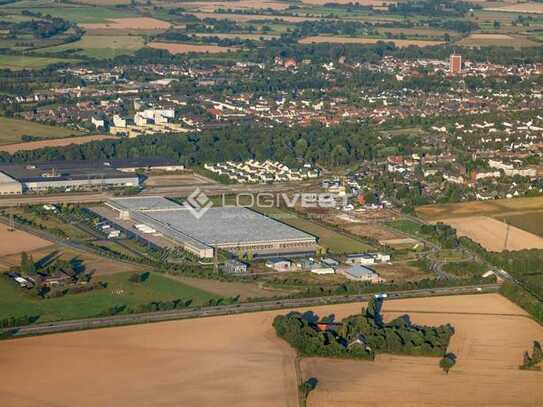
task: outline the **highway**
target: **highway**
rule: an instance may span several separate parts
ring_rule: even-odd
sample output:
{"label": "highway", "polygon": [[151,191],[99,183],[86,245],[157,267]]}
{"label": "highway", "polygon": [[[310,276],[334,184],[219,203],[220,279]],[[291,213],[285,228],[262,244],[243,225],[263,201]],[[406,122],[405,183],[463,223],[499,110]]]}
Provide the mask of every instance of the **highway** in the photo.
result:
{"label": "highway", "polygon": [[[218,306],[198,307],[149,313],[120,315],[85,319],[36,324],[12,328],[0,329],[0,334],[7,334],[11,337],[18,337],[56,333],[137,324],[196,318],[240,314],[244,313],[327,305],[345,303],[368,301],[375,294],[361,294],[353,295],[279,300]],[[500,289],[500,284],[489,284],[477,286],[467,286],[388,292],[388,297],[386,301],[399,299],[468,294],[495,293]]]}

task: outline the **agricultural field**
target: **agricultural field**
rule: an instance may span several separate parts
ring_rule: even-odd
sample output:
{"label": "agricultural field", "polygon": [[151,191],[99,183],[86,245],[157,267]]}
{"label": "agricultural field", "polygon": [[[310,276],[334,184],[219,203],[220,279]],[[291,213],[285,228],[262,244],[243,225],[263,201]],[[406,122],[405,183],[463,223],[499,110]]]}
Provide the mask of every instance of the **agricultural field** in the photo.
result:
{"label": "agricultural field", "polygon": [[441,219],[441,221],[456,229],[458,236],[466,236],[478,243],[488,250],[499,252],[506,250],[543,249],[543,238],[513,226],[509,226],[505,223],[493,218],[482,216],[471,216],[464,218]]}
{"label": "agricultural field", "polygon": [[528,212],[521,214],[504,216],[503,220],[509,224],[521,229],[539,236],[543,237],[543,211],[539,211],[535,212]]}
{"label": "agricultural field", "polygon": [[2,243],[0,246],[0,257],[14,254],[26,251],[32,251],[53,245],[53,243],[23,231],[19,230],[12,230],[6,225],[0,222],[0,240]]}
{"label": "agricultural field", "polygon": [[173,54],[198,53],[223,53],[237,51],[239,48],[229,47],[224,47],[215,45],[203,44],[202,45],[196,44],[173,43],[157,42],[152,42],[146,45],[152,48],[167,50]]}
{"label": "agricultural field", "polygon": [[488,216],[502,219],[506,216],[523,214],[523,213],[543,210],[543,197],[534,197],[530,198],[524,198],[506,199],[483,201],[476,201],[448,204],[442,204],[419,206],[416,210],[417,214],[426,220],[431,221],[435,221],[441,219],[471,216],[475,214],[483,216]]}
{"label": "agricultural field", "polygon": [[[539,372],[522,371],[518,369],[524,351],[530,347],[532,340],[543,337],[543,328],[525,315],[524,311],[497,294],[475,296],[443,297],[427,299],[404,300],[385,302],[384,311],[386,320],[408,312],[416,324],[435,325],[451,323],[456,330],[448,350],[457,355],[457,364],[447,375],[441,371],[436,358],[408,357],[389,355],[378,355],[374,362],[365,362],[316,358],[302,360],[303,377],[317,377],[319,381],[317,389],[310,394],[308,407],[358,406],[363,399],[368,405],[392,405],[400,407],[437,405],[442,406],[470,406],[479,405],[530,406],[543,404],[543,396],[537,389],[541,380]],[[356,311],[356,305],[346,305],[333,310],[342,317],[346,311]],[[350,380],[346,380],[337,371],[349,372]]]}
{"label": "agricultural field", "polygon": [[48,57],[40,57],[25,55],[0,55],[0,69],[22,70],[25,69],[40,69],[52,64],[59,63],[68,63],[77,62],[77,59],[67,59]]}
{"label": "agricultural field", "polygon": [[[81,134],[78,131],[71,129],[60,127],[45,125],[29,121],[9,118],[4,117],[0,117],[0,127],[2,130],[0,134],[0,146],[3,146],[18,143],[22,147],[27,145],[27,143],[21,143],[21,137],[25,135],[37,136],[52,139],[67,137]],[[0,148],[0,151],[6,151],[6,148],[12,150],[13,146]],[[44,141],[40,141],[37,143],[47,143],[51,140],[46,140]],[[57,142],[61,142],[59,139]]]}
{"label": "agricultural field", "polygon": [[421,47],[436,45],[444,43],[440,41],[424,40],[408,40],[398,39],[376,38],[347,37],[335,36],[322,36],[312,36],[304,38],[298,42],[302,44],[322,43],[341,44],[375,44],[379,42],[392,42],[399,47],[407,47],[413,45]]}
{"label": "agricultural field", "polygon": [[[3,365],[10,373],[0,384],[0,393],[9,405],[75,404],[82,399],[93,405],[107,404],[109,395],[114,393],[118,404],[137,406],[153,404],[175,404],[182,398],[187,405],[227,405],[267,407],[294,407],[298,405],[296,383],[295,355],[290,346],[276,336],[272,326],[273,317],[288,310],[168,322],[20,339],[0,342],[0,352],[4,355]],[[458,356],[458,363],[447,376],[439,368],[437,358],[379,355],[375,361],[359,361],[326,359],[305,359],[301,364],[303,377],[317,377],[320,383],[309,398],[308,406],[354,406],[366,399],[370,405],[420,406],[425,405],[485,405],[531,406],[543,404],[543,396],[540,391],[540,373],[516,369],[522,360],[522,353],[531,346],[531,342],[543,335],[543,328],[527,317],[525,312],[497,294],[386,301],[384,311],[386,320],[408,312],[415,323],[436,325],[450,323],[457,328],[449,349]],[[361,303],[311,308],[321,315],[334,313],[339,319],[360,311]],[[53,364],[50,355],[51,349],[57,350]],[[348,372],[349,380],[337,372]],[[220,341],[216,337],[215,332],[220,332]]]}
{"label": "agricultural field", "polygon": [[540,44],[523,36],[503,34],[497,34],[475,33],[457,42],[458,45],[470,47],[497,46],[502,46],[518,48],[526,47],[539,46]]}
{"label": "agricultural field", "polygon": [[485,7],[485,10],[499,12],[529,13],[530,14],[543,14],[543,4],[536,2],[526,2],[522,3],[521,2],[517,3],[507,4],[503,6],[498,6],[494,5],[491,7]]}
{"label": "agricultural field", "polygon": [[169,301],[177,299],[192,299],[195,305],[202,304],[217,296],[170,279],[158,273],[151,273],[150,277],[143,283],[135,283],[128,280],[133,272],[120,272],[115,274],[95,276],[93,280],[106,282],[108,287],[84,293],[74,294],[68,294],[60,298],[39,299],[19,287],[12,281],[0,275],[0,319],[13,316],[32,315],[40,315],[40,322],[82,318],[95,316],[117,305],[126,305],[130,307],[134,307],[156,301]]}
{"label": "agricultural field", "polygon": [[[3,145],[0,139],[0,150],[12,154],[18,151],[29,151],[49,147],[59,147],[71,145],[85,144],[94,141],[111,139],[115,139],[118,137],[103,135],[93,135],[89,136],[70,137],[62,138],[54,138],[47,140],[43,140]],[[54,127],[53,129],[57,130],[58,128]],[[61,129],[62,130],[68,130],[66,129]]]}
{"label": "agricultural field", "polygon": [[61,52],[70,50],[74,50],[74,55],[78,54],[93,58],[102,59],[112,58],[121,55],[129,55],[144,47],[144,41],[142,37],[130,35],[94,35],[86,34],[81,40],[68,44],[53,47],[45,49],[46,52]]}
{"label": "agricultural field", "polygon": [[100,23],[89,23],[79,25],[87,31],[104,30],[112,30],[143,31],[160,31],[167,30],[171,25],[170,23],[150,17],[133,17],[131,18],[120,18],[107,20],[106,22]]}
{"label": "agricultural field", "polygon": [[[182,1],[182,7],[191,10],[193,9],[205,12],[212,12],[218,9],[233,9],[237,10],[246,9],[261,9],[284,10],[290,6],[287,2],[259,0],[240,0],[235,2],[227,1]],[[167,8],[168,2],[164,2],[164,6]]]}

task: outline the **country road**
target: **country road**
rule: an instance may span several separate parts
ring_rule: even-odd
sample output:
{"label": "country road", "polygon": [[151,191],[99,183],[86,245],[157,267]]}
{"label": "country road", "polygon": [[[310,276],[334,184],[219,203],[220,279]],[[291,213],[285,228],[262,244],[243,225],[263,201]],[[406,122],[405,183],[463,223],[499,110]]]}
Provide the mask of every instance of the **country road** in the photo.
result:
{"label": "country road", "polygon": [[[12,338],[17,337],[65,332],[136,324],[196,318],[215,316],[220,316],[283,309],[368,301],[374,294],[362,294],[358,295],[335,296],[297,299],[288,299],[220,306],[198,307],[177,310],[161,311],[151,313],[133,314],[65,321],[46,323],[42,323],[14,328],[8,328],[0,329],[0,334],[7,334]],[[500,284],[488,284],[484,285],[452,287],[389,292],[387,300],[468,294],[494,293],[500,289]]]}

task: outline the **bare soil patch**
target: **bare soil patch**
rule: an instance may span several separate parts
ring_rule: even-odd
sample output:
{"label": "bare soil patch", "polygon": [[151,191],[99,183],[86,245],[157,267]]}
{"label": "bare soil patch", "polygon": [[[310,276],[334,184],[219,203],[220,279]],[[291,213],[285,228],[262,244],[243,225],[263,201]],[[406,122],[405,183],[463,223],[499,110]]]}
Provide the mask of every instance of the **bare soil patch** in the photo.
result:
{"label": "bare soil patch", "polygon": [[23,252],[27,252],[54,245],[53,243],[23,231],[19,230],[9,231],[9,227],[4,224],[0,224],[0,256],[4,256],[22,253]]}
{"label": "bare soil patch", "polygon": [[223,47],[215,45],[184,44],[180,43],[172,43],[152,42],[146,45],[152,48],[168,50],[172,54],[197,53],[221,53],[233,51],[237,51],[239,48],[231,47]]}
{"label": "bare soil patch", "polygon": [[94,141],[99,141],[109,139],[115,139],[118,137],[105,135],[93,135],[91,136],[72,137],[59,139],[52,139],[29,142],[12,144],[0,146],[0,151],[4,151],[12,154],[18,151],[25,151],[34,150],[47,147],[60,147],[75,144],[83,144]]}
{"label": "bare soil patch", "polygon": [[500,252],[506,249],[508,250],[539,249],[543,249],[543,238],[510,225],[507,240],[507,246],[505,246],[508,225],[498,220],[484,216],[472,216],[474,217],[442,219],[442,221],[456,229],[459,236],[466,236],[480,244],[488,250]]}
{"label": "bare soil patch", "polygon": [[410,40],[388,39],[364,38],[345,37],[337,36],[309,36],[298,41],[302,44],[323,43],[332,43],[355,44],[375,44],[379,42],[392,42],[399,47],[407,47],[412,45],[421,47],[442,44],[442,41],[424,40]]}
{"label": "bare soil patch", "polygon": [[127,18],[111,19],[104,23],[96,23],[80,24],[85,30],[102,30],[106,29],[117,30],[124,30],[128,29],[133,30],[166,30],[172,25],[168,22],[149,17],[135,17],[133,18]]}

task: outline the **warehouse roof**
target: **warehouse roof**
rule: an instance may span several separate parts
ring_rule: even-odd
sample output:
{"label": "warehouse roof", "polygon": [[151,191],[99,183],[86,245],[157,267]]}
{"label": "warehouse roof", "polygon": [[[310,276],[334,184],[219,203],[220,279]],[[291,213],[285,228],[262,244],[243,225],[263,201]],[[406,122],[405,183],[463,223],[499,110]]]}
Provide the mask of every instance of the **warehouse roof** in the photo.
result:
{"label": "warehouse roof", "polygon": [[246,208],[240,207],[218,207],[209,209],[198,220],[190,210],[146,212],[144,213],[158,223],[181,232],[209,245],[214,245],[271,241],[282,240],[303,240],[314,241],[316,237]]}
{"label": "warehouse roof", "polygon": [[360,279],[370,279],[374,277],[377,277],[377,273],[373,270],[371,268],[360,265],[354,265],[356,266],[349,267],[343,270],[346,273],[355,278]]}
{"label": "warehouse roof", "polygon": [[118,210],[139,211],[168,210],[178,210],[183,209],[183,210],[187,209],[177,203],[160,196],[153,196],[141,197],[137,196],[133,197],[113,198],[108,200],[109,205]]}
{"label": "warehouse roof", "polygon": [[116,169],[139,168],[177,165],[175,161],[170,159],[158,157],[149,158],[114,160],[102,160],[96,161],[84,160],[54,161],[19,164],[4,165],[0,166],[0,171],[16,179],[24,182],[37,181],[42,181],[48,179],[54,180],[77,179],[95,179],[111,177],[120,178],[133,178],[135,175],[128,175]]}
{"label": "warehouse roof", "polygon": [[11,184],[18,183],[16,180],[4,173],[0,171],[0,184]]}
{"label": "warehouse roof", "polygon": [[23,182],[70,180],[79,179],[124,178],[134,178],[134,174],[127,174],[113,168],[93,166],[90,162],[86,162],[71,161],[58,163],[57,162],[0,166],[0,171],[17,180]]}

